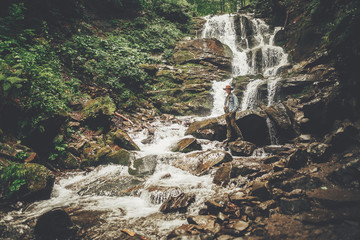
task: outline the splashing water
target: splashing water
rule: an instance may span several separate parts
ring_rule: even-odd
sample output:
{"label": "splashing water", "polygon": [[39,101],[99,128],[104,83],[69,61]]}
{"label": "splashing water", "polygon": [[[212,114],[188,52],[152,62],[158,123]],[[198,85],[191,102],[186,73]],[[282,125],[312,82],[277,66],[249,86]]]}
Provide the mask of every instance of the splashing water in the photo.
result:
{"label": "splashing water", "polygon": [[[151,239],[162,239],[172,229],[186,222],[186,214],[170,214],[164,215],[159,213],[159,208],[162,202],[168,198],[181,192],[196,194],[196,201],[189,207],[188,214],[197,214],[200,208],[204,206],[204,201],[226,189],[216,187],[212,182],[212,175],[196,176],[177,168],[171,166],[171,162],[181,156],[181,153],[174,153],[169,150],[175,143],[185,136],[185,123],[190,121],[191,117],[182,117],[175,120],[156,120],[146,129],[139,132],[130,132],[129,134],[142,150],[136,153],[138,157],[156,155],[156,165],[154,173],[150,176],[143,178],[137,178],[128,174],[129,167],[117,165],[100,166],[89,172],[83,171],[65,174],[57,179],[50,199],[33,203],[25,209],[10,212],[0,220],[0,224],[5,226],[9,225],[16,226],[16,231],[26,233],[31,231],[29,224],[42,214],[54,208],[59,207],[70,209],[69,211],[92,211],[101,213],[97,218],[104,223],[92,229],[95,233],[94,239],[116,238],[120,226],[145,235]],[[206,17],[207,21],[201,37],[214,37],[229,46],[233,53],[232,66],[232,74],[235,76],[260,73],[258,69],[266,76],[275,75],[278,68],[285,64],[287,56],[282,49],[273,45],[273,41],[277,28],[272,32],[268,26],[260,19],[255,19],[245,15],[228,15]],[[222,82],[213,81],[213,91],[214,105],[211,113],[211,117],[223,114],[223,104],[225,96],[224,86],[231,84],[232,79],[228,79]],[[253,109],[256,105],[258,87],[265,82],[261,80],[252,80],[246,89],[241,109]],[[119,189],[129,179],[139,181],[132,192],[123,193]],[[204,149],[217,149],[222,147],[211,141]],[[254,34],[248,37],[246,29],[250,22],[251,29]],[[261,49],[262,57],[260,62],[256,55]],[[150,127],[154,129],[150,135],[149,131]],[[270,98],[275,99],[276,92]],[[239,26],[240,34],[236,33]],[[256,65],[262,66],[257,69]],[[235,21],[239,16],[239,21]]]}
{"label": "splashing water", "polygon": [[241,106],[241,110],[243,111],[248,109],[253,110],[257,106],[258,100],[258,89],[260,85],[264,84],[264,81],[262,80],[253,80],[248,84],[244,93],[244,94]]}
{"label": "splashing water", "polygon": [[227,85],[230,85],[232,81],[232,79],[229,79],[222,82],[214,81],[212,87],[212,93],[214,100],[213,108],[211,112],[210,117],[215,117],[224,114],[224,108],[223,110],[224,105],[224,101],[226,96],[226,92],[222,89]]}

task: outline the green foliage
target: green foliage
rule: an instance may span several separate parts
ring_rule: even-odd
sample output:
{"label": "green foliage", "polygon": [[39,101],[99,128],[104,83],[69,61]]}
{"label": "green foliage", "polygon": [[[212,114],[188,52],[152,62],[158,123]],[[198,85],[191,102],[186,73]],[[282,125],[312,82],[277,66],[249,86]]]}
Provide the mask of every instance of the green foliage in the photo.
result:
{"label": "green foliage", "polygon": [[17,153],[14,157],[16,159],[20,161],[22,161],[28,158],[29,157],[29,153],[24,151],[21,151]]}
{"label": "green foliage", "polygon": [[190,4],[190,6],[191,10],[201,16],[203,16],[213,14],[221,14],[228,13],[237,12],[238,9],[243,7],[249,4],[250,3],[256,2],[258,0],[187,0]]}
{"label": "green foliage", "polygon": [[60,72],[61,63],[54,51],[44,39],[40,42],[38,42],[31,47],[18,49],[12,56],[14,60],[22,64],[27,77],[29,79],[29,83],[24,90],[22,101],[24,110],[28,115],[30,117],[23,122],[23,127],[29,124],[32,128],[37,127],[40,122],[51,117],[58,114],[62,115],[69,110],[68,105],[69,102],[78,90],[79,83],[77,79],[71,79],[65,82],[62,78]]}
{"label": "green foliage", "polygon": [[132,48],[129,42],[125,40],[120,36],[110,36],[105,39],[99,37],[86,35],[77,35],[63,44],[59,52],[65,60],[69,68],[73,69],[75,75],[80,79],[85,82],[89,81],[96,84],[110,88],[117,94],[121,95],[128,89],[135,91],[144,84],[148,76],[139,66],[139,65],[148,61],[148,56],[135,48]]}
{"label": "green foliage", "polygon": [[23,73],[23,65],[19,64],[17,64],[11,67],[6,62],[2,62],[2,64],[0,60],[0,86],[2,86],[2,92],[5,97],[9,95],[15,96],[15,97],[19,94],[18,90],[24,85],[22,84],[28,80],[26,79],[21,77]]}
{"label": "green foliage", "polygon": [[131,45],[133,47],[142,51],[153,53],[161,53],[167,49],[171,49],[175,46],[176,42],[182,38],[183,36],[182,32],[180,31],[174,23],[165,20],[154,16],[146,16],[144,17],[139,17],[130,22],[123,24],[120,31],[117,35],[127,40]]}
{"label": "green foliage", "polygon": [[0,180],[1,184],[6,186],[8,187],[8,191],[7,198],[11,198],[11,197],[14,193],[15,192],[20,190],[22,186],[26,184],[26,170],[23,164],[12,164],[8,166],[2,169],[1,168],[0,176]]}
{"label": "green foliage", "polygon": [[112,116],[116,110],[116,106],[113,101],[109,96],[104,96],[106,97],[101,97],[90,100],[85,107],[82,112],[83,113],[85,118],[95,118],[99,116],[100,115],[105,115]]}
{"label": "green foliage", "polygon": [[66,154],[66,150],[68,146],[68,145],[63,142],[62,140],[59,140],[55,142],[55,144],[54,151],[49,154],[49,160],[53,161],[57,159],[58,157],[63,156]]}
{"label": "green foliage", "polygon": [[154,10],[159,16],[163,17],[168,20],[175,22],[181,23],[182,24],[186,24],[190,21],[191,17],[189,14],[190,7],[189,3],[185,0],[154,0],[152,6]]}

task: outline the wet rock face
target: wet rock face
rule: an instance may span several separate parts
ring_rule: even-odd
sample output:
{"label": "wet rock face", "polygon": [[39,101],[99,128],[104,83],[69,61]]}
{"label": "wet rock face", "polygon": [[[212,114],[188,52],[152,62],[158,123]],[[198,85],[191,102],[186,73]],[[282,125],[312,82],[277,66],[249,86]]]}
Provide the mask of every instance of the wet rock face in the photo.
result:
{"label": "wet rock face", "polygon": [[172,151],[176,152],[180,152],[187,153],[192,151],[201,150],[202,150],[201,144],[198,143],[196,139],[197,138],[185,138],[181,140],[172,148]]}
{"label": "wet rock face", "polygon": [[75,239],[75,235],[77,231],[77,229],[74,225],[68,214],[64,210],[60,209],[54,209],[48,212],[47,212],[39,217],[36,224],[34,232],[36,237],[41,240],[56,239]]}
{"label": "wet rock face", "polygon": [[130,173],[129,174],[142,177],[145,176],[152,175],[155,171],[157,165],[158,157],[157,155],[148,155],[150,156],[145,156],[145,157],[134,160],[133,165],[134,166],[130,166],[128,172]]}
{"label": "wet rock face", "polygon": [[217,66],[222,69],[231,70],[231,60],[232,54],[230,49],[219,41],[215,39],[195,39],[195,40],[179,42],[174,50],[174,54],[172,60],[176,64],[183,64],[187,62],[192,62],[197,63],[201,61],[205,61]]}
{"label": "wet rock face", "polygon": [[[250,142],[259,146],[269,143],[269,138],[268,129],[266,121],[266,116],[263,112],[259,112],[248,110],[245,111],[237,112],[236,117],[236,122],[242,132],[245,141]],[[222,141],[226,138],[226,134],[225,115],[216,118],[212,118],[200,121],[196,121],[191,124],[187,130],[185,134],[188,135],[192,135],[198,138],[213,140]]]}
{"label": "wet rock face", "polygon": [[133,176],[111,176],[110,178],[102,179],[102,181],[97,180],[88,184],[80,189],[81,190],[77,193],[82,196],[88,195],[103,196],[114,196],[119,197],[124,196],[128,196],[135,191],[140,189],[143,187],[144,179]]}
{"label": "wet rock face", "polygon": [[122,165],[127,166],[129,165],[132,158],[133,158],[133,154],[128,151],[124,149],[118,148],[112,148],[109,146],[101,147],[93,150],[91,146],[87,148],[85,148],[85,155],[87,158],[82,160],[81,165],[81,167],[95,166],[111,164],[118,164]]}
{"label": "wet rock face", "polygon": [[316,142],[314,142],[309,145],[307,149],[307,152],[310,156],[311,161],[314,162],[322,162],[326,161],[330,154],[330,146],[327,144]]}
{"label": "wet rock face", "polygon": [[306,151],[302,149],[297,149],[296,151],[287,158],[287,166],[291,168],[298,169],[299,169],[305,166],[308,162],[308,155]]}
{"label": "wet rock face", "polygon": [[221,164],[221,163],[228,162],[232,160],[232,158],[230,154],[224,151],[214,150],[210,150],[206,151],[187,154],[174,161],[173,164],[174,166],[198,176],[203,174],[214,166],[217,166]]}
{"label": "wet rock face", "polygon": [[221,167],[217,170],[213,179],[213,183],[217,185],[224,186],[226,186],[230,180],[231,176],[232,168],[232,164],[230,163],[225,163],[224,166]]}
{"label": "wet rock face", "polygon": [[111,132],[107,134],[107,142],[112,145],[116,145],[127,150],[140,150],[139,148],[126,132],[120,129],[119,129],[114,132]]}
{"label": "wet rock face", "polygon": [[208,119],[201,121],[196,121],[191,124],[187,130],[185,134],[186,135],[192,135],[198,138],[212,140],[216,140],[220,141],[225,140],[226,136],[226,128],[225,126],[220,124],[218,119],[216,118],[211,118],[213,119]]}
{"label": "wet rock face", "polygon": [[274,122],[279,134],[283,140],[284,141],[285,141],[294,137],[295,136],[295,132],[293,128],[293,122],[292,117],[290,112],[285,105],[281,103],[277,103],[264,109],[267,114],[272,121]]}
{"label": "wet rock face", "polygon": [[236,142],[231,142],[229,145],[229,147],[233,156],[248,156],[252,155],[252,154],[256,148],[256,147],[257,146],[252,143],[244,141],[234,141]]}
{"label": "wet rock face", "polygon": [[195,197],[194,195],[190,195],[183,193],[180,194],[176,196],[172,196],[170,197],[161,205],[160,210],[162,213],[179,212],[186,212],[187,209],[190,205],[192,203],[195,201]]}

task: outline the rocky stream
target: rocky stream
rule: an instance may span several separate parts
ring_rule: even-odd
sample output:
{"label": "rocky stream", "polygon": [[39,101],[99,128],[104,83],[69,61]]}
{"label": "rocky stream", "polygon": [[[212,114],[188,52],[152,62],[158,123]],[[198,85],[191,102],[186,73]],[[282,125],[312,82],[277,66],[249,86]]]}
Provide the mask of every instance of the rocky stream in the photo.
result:
{"label": "rocky stream", "polygon": [[[288,55],[283,48],[275,44],[277,35],[283,28],[269,26],[263,20],[248,14],[228,14],[217,16],[207,16],[196,38],[185,40],[178,44],[174,62],[199,62],[222,75],[220,79],[210,79],[212,108],[203,116],[175,116],[170,114],[156,115],[150,111],[142,113],[145,120],[123,126],[129,137],[128,142],[141,150],[130,150],[130,165],[101,165],[90,171],[69,171],[57,175],[50,199],[18,206],[1,217],[0,223],[4,239],[33,239],[34,232],[63,231],[65,239],[213,239],[223,240],[232,239],[356,239],[360,234],[360,192],[349,189],[359,188],[359,171],[360,161],[357,147],[352,147],[349,152],[342,153],[343,145],[350,146],[354,143],[360,124],[348,122],[339,122],[336,129],[323,138],[314,137],[311,129],[317,128],[323,109],[328,106],[323,101],[337,85],[336,75],[329,66],[315,65],[305,72],[304,63],[293,65],[288,64]],[[244,135],[244,141],[235,141],[228,144],[223,143],[226,133],[223,106],[225,94],[223,87],[231,84],[242,103],[235,119]],[[180,54],[185,47],[203,50],[199,55]],[[220,57],[213,48],[223,49]],[[226,78],[222,71],[228,71],[230,78]],[[323,90],[318,90],[315,86],[321,85]]]}

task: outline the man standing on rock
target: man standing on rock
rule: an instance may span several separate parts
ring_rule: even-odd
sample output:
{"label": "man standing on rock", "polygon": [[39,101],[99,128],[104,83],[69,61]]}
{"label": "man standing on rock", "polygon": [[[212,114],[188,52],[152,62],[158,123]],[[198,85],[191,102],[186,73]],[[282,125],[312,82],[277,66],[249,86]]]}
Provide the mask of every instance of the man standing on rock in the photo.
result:
{"label": "man standing on rock", "polygon": [[241,131],[235,121],[236,111],[237,111],[239,107],[239,103],[238,99],[235,94],[232,93],[233,88],[229,85],[224,88],[224,89],[227,93],[227,94],[224,105],[224,110],[226,114],[225,116],[227,128],[227,139],[223,142],[230,142],[233,134],[234,130],[237,138],[236,140],[242,140],[243,138]]}

